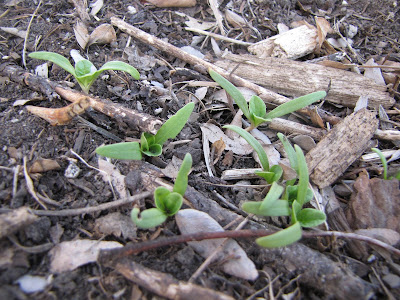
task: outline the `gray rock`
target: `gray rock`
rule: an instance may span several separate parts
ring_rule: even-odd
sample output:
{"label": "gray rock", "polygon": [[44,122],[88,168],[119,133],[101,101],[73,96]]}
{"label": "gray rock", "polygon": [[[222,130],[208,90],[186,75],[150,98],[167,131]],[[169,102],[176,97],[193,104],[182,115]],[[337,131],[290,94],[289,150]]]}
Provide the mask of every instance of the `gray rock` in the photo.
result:
{"label": "gray rock", "polygon": [[400,277],[394,274],[387,274],[382,278],[385,283],[390,286],[390,288],[394,289],[395,288],[399,288],[400,286]]}

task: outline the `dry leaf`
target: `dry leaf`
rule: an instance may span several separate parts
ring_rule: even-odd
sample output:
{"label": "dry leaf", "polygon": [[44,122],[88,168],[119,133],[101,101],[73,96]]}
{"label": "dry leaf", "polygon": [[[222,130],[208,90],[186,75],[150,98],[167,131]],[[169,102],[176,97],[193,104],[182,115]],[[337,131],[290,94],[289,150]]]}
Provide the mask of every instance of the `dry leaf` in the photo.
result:
{"label": "dry leaf", "polygon": [[[385,81],[382,75],[381,69],[379,68],[366,68],[364,72],[364,76],[371,79],[375,81],[376,84],[385,85],[386,85]],[[368,66],[376,66],[379,64],[375,63],[375,62],[373,58],[371,58],[363,65]]]}
{"label": "dry leaf", "polygon": [[145,1],[157,7],[192,7],[196,5],[196,0],[147,0]]}
{"label": "dry leaf", "polygon": [[[215,257],[217,260],[222,262],[222,268],[225,273],[247,280],[255,280],[258,276],[258,272],[253,262],[249,259],[244,251],[235,240],[229,239],[224,248]],[[186,209],[184,210],[180,210],[176,215],[176,222],[182,234],[187,234],[199,232],[215,232],[224,231],[224,229],[212,218],[206,213],[192,209]],[[195,242],[188,242],[189,245],[195,249],[195,251],[205,258],[211,255],[220,245],[225,239],[214,239],[212,240],[206,240]]]}
{"label": "dry leaf", "polygon": [[95,222],[95,226],[94,230],[101,235],[113,235],[116,237],[122,237],[125,239],[133,240],[132,239],[136,238],[136,228],[130,217],[126,215],[124,215],[119,212],[115,212],[99,218]]}
{"label": "dry leaf", "polygon": [[7,33],[17,36],[23,39],[27,38],[26,37],[26,31],[22,30],[18,30],[17,28],[11,27],[0,27],[0,29]]}
{"label": "dry leaf", "polygon": [[39,65],[35,68],[35,73],[36,75],[41,77],[48,78],[48,64],[46,63]]}
{"label": "dry leaf", "polygon": [[210,158],[213,159],[213,165],[215,165],[217,163],[221,156],[225,148],[225,144],[221,137],[219,140],[215,141],[212,145],[211,153],[214,154],[213,157]]}
{"label": "dry leaf", "polygon": [[176,178],[178,174],[179,170],[183,160],[182,160],[178,158],[174,155],[171,160],[165,168],[161,170],[163,174],[169,178]]}
{"label": "dry leaf", "polygon": [[232,11],[228,9],[226,10],[225,11],[225,17],[229,24],[230,24],[234,27],[241,27],[246,26],[246,21],[239,15]]}
{"label": "dry leaf", "polygon": [[118,248],[123,246],[117,242],[100,241],[90,240],[77,240],[71,241],[63,242],[55,246],[49,253],[51,257],[50,264],[50,271],[53,273],[60,273],[73,270],[81,266],[92,262],[96,262],[100,250],[107,249]]}
{"label": "dry leaf", "polygon": [[298,135],[294,137],[293,138],[293,142],[299,146],[306,152],[310,151],[310,150],[316,146],[314,139],[307,135]]}
{"label": "dry leaf", "polygon": [[94,30],[90,35],[88,43],[88,47],[89,46],[96,43],[99,44],[108,44],[112,43],[116,41],[116,33],[112,25],[108,24],[102,24],[94,29]]}
{"label": "dry leaf", "polygon": [[90,14],[95,17],[98,12],[100,11],[104,4],[103,0],[98,0],[93,3],[90,3],[91,10]]}
{"label": "dry leaf", "polygon": [[314,107],[311,111],[310,117],[313,124],[317,125],[322,128],[325,128],[325,125],[323,120],[318,113],[318,108],[316,107]]}
{"label": "dry leaf", "polygon": [[208,87],[201,87],[197,89],[196,88],[195,95],[198,99],[200,101],[202,101],[205,97],[207,93],[208,89]]}
{"label": "dry leaf", "polygon": [[213,13],[216,20],[216,22],[220,30],[221,35],[225,35],[225,29],[223,25],[223,18],[222,13],[218,10],[219,4],[217,0],[209,0],[208,2],[211,9]]}
{"label": "dry leaf", "polygon": [[186,21],[185,22],[186,26],[190,28],[193,28],[201,30],[206,30],[210,29],[215,26],[215,22],[206,22],[200,21],[194,18],[187,15],[183,15],[190,20]]}
{"label": "dry leaf", "polygon": [[353,229],[378,228],[387,228],[400,232],[400,196],[399,181],[395,179],[391,180],[385,180],[378,178],[369,179],[367,175],[362,174],[358,177],[353,186],[354,191],[349,202],[349,208],[347,212],[347,217]]}
{"label": "dry leaf", "polygon": [[103,159],[99,158],[98,161],[98,168],[106,173],[107,173],[107,175],[103,174],[103,180],[108,183],[111,178],[111,183],[119,195],[119,197],[123,199],[127,197],[127,192],[125,182],[125,176],[120,173],[116,166],[109,162]]}
{"label": "dry leaf", "polygon": [[29,169],[29,173],[40,173],[53,170],[57,170],[61,168],[57,161],[50,159],[44,159],[40,158],[33,162],[33,163]]}
{"label": "dry leaf", "polygon": [[317,25],[318,37],[318,44],[320,49],[322,45],[325,40],[327,34],[330,33],[334,33],[334,31],[331,27],[329,22],[324,18],[320,17],[315,17],[316,27]]}
{"label": "dry leaf", "polygon": [[74,29],[75,36],[78,43],[82,49],[85,49],[88,43],[89,39],[89,35],[88,30],[86,26],[83,22],[79,21],[78,20],[76,24],[75,24],[73,29]]}

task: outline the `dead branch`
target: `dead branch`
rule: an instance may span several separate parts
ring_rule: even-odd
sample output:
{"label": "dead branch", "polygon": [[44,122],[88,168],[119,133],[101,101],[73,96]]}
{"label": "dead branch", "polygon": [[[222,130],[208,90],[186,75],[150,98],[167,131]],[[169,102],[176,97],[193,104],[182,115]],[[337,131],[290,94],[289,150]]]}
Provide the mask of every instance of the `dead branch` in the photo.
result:
{"label": "dead branch", "polygon": [[138,112],[138,111],[127,108],[117,103],[114,103],[109,100],[103,99],[96,97],[89,96],[80,92],[71,90],[60,85],[45,78],[34,75],[15,65],[5,64],[7,63],[0,65],[0,74],[9,78],[16,83],[25,84],[32,89],[43,93],[51,100],[58,97],[60,95],[67,100],[71,102],[85,102],[89,101],[91,107],[98,111],[103,113],[113,118],[119,119],[121,120],[133,128],[140,131],[149,132],[155,134],[162,124],[162,121],[148,114]]}
{"label": "dead branch", "polygon": [[106,265],[113,268],[128,279],[150,291],[160,296],[170,299],[200,299],[223,300],[232,300],[235,299],[222,293],[214,291],[210,289],[202,287],[192,283],[187,283],[176,279],[170,275],[147,268],[129,259],[122,259],[118,260],[109,260]]}

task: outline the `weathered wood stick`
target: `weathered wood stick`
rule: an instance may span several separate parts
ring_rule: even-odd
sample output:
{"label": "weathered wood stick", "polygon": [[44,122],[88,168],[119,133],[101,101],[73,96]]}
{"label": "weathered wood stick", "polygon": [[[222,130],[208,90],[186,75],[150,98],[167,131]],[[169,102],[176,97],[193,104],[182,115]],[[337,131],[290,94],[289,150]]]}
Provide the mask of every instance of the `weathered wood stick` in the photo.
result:
{"label": "weathered wood stick", "polygon": [[347,107],[355,107],[360,96],[367,96],[369,101],[369,107],[377,108],[381,105],[386,108],[392,107],[396,101],[388,94],[386,86],[376,84],[373,80],[361,75],[347,71],[329,67],[317,64],[313,64],[286,59],[269,57],[261,59],[251,55],[235,55],[230,53],[224,56],[225,60],[219,60],[214,64],[226,70],[235,70],[234,73],[241,77],[272,90],[282,94],[297,97],[320,90],[329,90],[326,100],[334,103],[343,105]]}
{"label": "weathered wood stick", "polygon": [[378,125],[378,121],[374,112],[363,109],[348,116],[340,123],[335,126],[317,145],[307,153],[306,158],[312,181],[321,188],[331,185],[356,159],[358,159],[367,148],[370,140],[377,129]]}

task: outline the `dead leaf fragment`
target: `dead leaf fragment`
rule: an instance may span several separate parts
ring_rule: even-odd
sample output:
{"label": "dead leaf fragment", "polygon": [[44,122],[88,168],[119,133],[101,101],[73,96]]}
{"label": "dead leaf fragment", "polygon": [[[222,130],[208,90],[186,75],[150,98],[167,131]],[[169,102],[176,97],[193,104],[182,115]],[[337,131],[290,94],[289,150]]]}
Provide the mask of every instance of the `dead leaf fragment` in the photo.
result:
{"label": "dead leaf fragment", "polygon": [[57,161],[50,159],[44,159],[40,158],[33,162],[33,163],[29,169],[29,173],[40,173],[53,170],[57,170],[61,168]]}
{"label": "dead leaf fragment", "polygon": [[75,34],[76,39],[78,43],[82,49],[85,49],[88,43],[89,39],[89,35],[88,30],[86,26],[83,22],[79,21],[78,20],[76,24],[75,24],[73,29]]}
{"label": "dead leaf fragment", "polygon": [[322,45],[325,40],[327,34],[330,33],[334,33],[334,31],[331,27],[329,22],[324,18],[320,17],[315,17],[316,27],[317,25],[318,37],[318,44],[320,49]]}
{"label": "dead leaf fragment", "polygon": [[115,242],[104,241],[86,240],[77,240],[71,241],[63,242],[55,246],[49,253],[51,257],[50,266],[50,271],[53,273],[60,273],[68,271],[72,271],[80,266],[96,261],[100,250],[107,249],[122,247],[121,243]]}
{"label": "dead leaf fragment", "polygon": [[113,235],[116,237],[121,237],[121,235],[124,239],[128,239],[130,240],[136,238],[136,228],[130,217],[126,215],[124,215],[119,212],[115,212],[99,218],[95,222],[95,231],[102,235]]}
{"label": "dead leaf fragment", "polygon": [[103,159],[99,158],[98,161],[98,166],[100,170],[106,172],[103,174],[103,180],[108,183],[111,179],[111,183],[119,195],[120,198],[126,198],[127,196],[127,192],[125,182],[125,176],[120,173],[116,166],[109,162]]}
{"label": "dead leaf fragment", "polygon": [[[381,85],[386,85],[380,68],[366,68],[364,72],[364,76],[373,80],[374,80],[375,83]],[[371,58],[363,65],[368,66],[376,66],[379,64],[375,63],[375,62],[373,58]]]}
{"label": "dead leaf fragment", "polygon": [[0,27],[0,29],[7,33],[14,35],[23,39],[27,38],[26,37],[26,31],[17,29],[18,28],[10,27]]}
{"label": "dead leaf fragment", "polygon": [[349,208],[347,211],[347,216],[349,223],[353,229],[378,228],[387,228],[400,232],[400,196],[399,181],[395,179],[391,180],[385,180],[378,178],[369,179],[367,175],[362,174],[358,177],[353,186],[354,191],[349,202]]}
{"label": "dead leaf fragment", "polygon": [[99,44],[108,44],[112,43],[116,41],[116,33],[112,25],[108,24],[102,24],[94,29],[94,30],[90,35],[88,42],[88,46],[89,46],[96,43]]}
{"label": "dead leaf fragment", "polygon": [[246,21],[239,15],[232,11],[228,9],[225,12],[225,17],[229,24],[233,26],[234,27],[241,27],[246,26]]}

